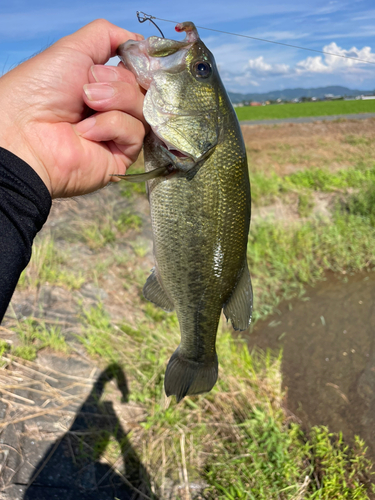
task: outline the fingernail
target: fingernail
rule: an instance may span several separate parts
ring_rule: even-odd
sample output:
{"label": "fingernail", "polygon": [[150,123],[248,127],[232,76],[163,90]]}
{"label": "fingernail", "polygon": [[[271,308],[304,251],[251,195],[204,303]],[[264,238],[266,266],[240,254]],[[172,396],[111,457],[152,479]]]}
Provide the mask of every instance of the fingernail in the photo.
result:
{"label": "fingernail", "polygon": [[82,87],[87,97],[91,101],[97,101],[107,99],[113,97],[115,93],[115,89],[111,85],[103,83],[94,83],[90,84],[87,84]]}
{"label": "fingernail", "polygon": [[118,80],[118,76],[116,71],[113,67],[109,66],[97,65],[95,65],[91,67],[91,72],[96,82],[105,82],[116,81]]}
{"label": "fingernail", "polygon": [[76,131],[81,135],[82,135],[91,129],[96,123],[96,117],[94,116],[92,116],[78,123],[75,127]]}

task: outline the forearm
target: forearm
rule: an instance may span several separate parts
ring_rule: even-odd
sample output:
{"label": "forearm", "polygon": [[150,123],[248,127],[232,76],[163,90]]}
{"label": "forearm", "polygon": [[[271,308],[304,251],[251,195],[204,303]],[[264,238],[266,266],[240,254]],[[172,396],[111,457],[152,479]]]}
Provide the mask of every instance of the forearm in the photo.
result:
{"label": "forearm", "polygon": [[47,218],[51,207],[51,196],[44,183],[31,167],[22,160],[5,149],[0,148],[0,321],[1,321],[11,298],[21,273],[30,260],[32,244],[37,232],[41,229]]}

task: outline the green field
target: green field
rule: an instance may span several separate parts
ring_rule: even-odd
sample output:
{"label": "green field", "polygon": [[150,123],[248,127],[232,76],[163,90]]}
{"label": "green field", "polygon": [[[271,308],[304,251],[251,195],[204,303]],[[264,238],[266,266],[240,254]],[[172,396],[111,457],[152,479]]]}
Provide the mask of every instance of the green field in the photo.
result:
{"label": "green field", "polygon": [[361,101],[363,100],[341,101],[323,101],[315,102],[279,104],[255,107],[248,106],[240,108],[235,108],[238,117],[240,121],[249,120],[275,119],[320,116],[337,115],[358,113],[375,112],[375,100]]}

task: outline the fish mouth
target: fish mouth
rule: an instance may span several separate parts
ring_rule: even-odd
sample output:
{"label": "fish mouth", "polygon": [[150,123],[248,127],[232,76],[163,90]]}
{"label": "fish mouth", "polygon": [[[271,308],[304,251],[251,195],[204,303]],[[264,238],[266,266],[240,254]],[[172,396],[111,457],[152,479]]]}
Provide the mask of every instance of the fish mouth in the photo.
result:
{"label": "fish mouth", "polygon": [[156,133],[154,129],[153,132],[155,139],[158,144],[168,155],[172,155],[180,159],[189,159],[195,161],[195,160],[192,156],[181,150],[176,149],[175,146],[172,145],[163,139],[161,139]]}
{"label": "fish mouth", "polygon": [[176,149],[168,149],[166,146],[162,145],[162,147],[164,147],[172,154],[178,158],[190,158],[190,159],[192,158],[185,153]]}

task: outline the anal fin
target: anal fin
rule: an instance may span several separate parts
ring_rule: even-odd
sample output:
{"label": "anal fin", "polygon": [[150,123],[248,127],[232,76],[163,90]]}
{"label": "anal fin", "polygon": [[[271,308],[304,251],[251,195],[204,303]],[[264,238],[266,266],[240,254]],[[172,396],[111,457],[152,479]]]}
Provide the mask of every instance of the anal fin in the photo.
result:
{"label": "anal fin", "polygon": [[245,330],[249,327],[251,320],[253,304],[253,297],[251,281],[247,263],[246,261],[240,278],[229,299],[223,309],[227,320],[231,320],[232,325],[235,330]]}
{"label": "anal fin", "polygon": [[143,288],[143,294],[146,299],[168,312],[173,312],[174,306],[163,287],[160,283],[157,277],[156,272],[154,267],[151,273],[146,282]]}

